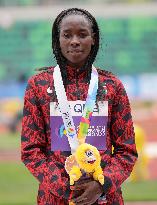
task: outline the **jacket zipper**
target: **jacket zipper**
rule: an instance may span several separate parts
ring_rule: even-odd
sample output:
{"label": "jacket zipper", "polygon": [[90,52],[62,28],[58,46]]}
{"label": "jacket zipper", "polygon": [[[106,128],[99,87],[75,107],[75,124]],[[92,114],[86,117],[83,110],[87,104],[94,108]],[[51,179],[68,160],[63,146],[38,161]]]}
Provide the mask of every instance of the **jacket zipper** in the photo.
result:
{"label": "jacket zipper", "polygon": [[75,75],[76,79],[75,77],[76,81],[76,89],[77,97],[78,99],[76,100],[80,100],[80,96],[79,87],[78,79],[78,75],[77,75],[79,71],[78,70],[77,68],[75,73],[76,77]]}

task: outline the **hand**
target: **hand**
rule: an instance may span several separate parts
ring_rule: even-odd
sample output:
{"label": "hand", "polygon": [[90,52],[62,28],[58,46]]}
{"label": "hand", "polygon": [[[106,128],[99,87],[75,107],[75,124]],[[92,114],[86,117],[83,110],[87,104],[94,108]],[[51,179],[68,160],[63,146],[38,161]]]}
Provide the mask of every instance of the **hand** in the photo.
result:
{"label": "hand", "polygon": [[84,182],[83,183],[79,183],[73,186],[73,190],[75,191],[79,190],[84,192],[79,196],[75,198],[71,198],[73,199],[70,201],[72,201],[77,205],[89,205],[94,204],[97,200],[102,194],[103,193],[103,189],[102,185],[98,182],[94,180],[90,181]]}
{"label": "hand", "polygon": [[93,181],[93,177],[89,175],[83,174],[85,175],[81,176],[81,177],[78,181],[77,180],[73,186],[70,186],[70,189],[74,191],[72,193],[71,200],[73,198],[77,198],[78,197],[84,193],[84,192],[83,188],[82,190],[77,189],[76,191],[75,187],[76,185],[80,185],[88,182]]}

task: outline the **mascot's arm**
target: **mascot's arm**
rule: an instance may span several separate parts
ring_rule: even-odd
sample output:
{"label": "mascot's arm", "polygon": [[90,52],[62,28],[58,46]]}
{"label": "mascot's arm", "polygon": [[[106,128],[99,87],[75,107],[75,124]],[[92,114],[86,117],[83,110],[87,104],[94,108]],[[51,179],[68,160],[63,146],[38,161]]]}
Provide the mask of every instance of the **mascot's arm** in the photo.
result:
{"label": "mascot's arm", "polygon": [[99,181],[102,186],[104,183],[104,177],[102,169],[100,166],[98,166],[93,174],[93,176],[94,180]]}
{"label": "mascot's arm", "polygon": [[73,185],[75,181],[79,180],[79,179],[82,175],[82,173],[79,167],[77,166],[73,166],[69,174],[70,180],[70,185]]}

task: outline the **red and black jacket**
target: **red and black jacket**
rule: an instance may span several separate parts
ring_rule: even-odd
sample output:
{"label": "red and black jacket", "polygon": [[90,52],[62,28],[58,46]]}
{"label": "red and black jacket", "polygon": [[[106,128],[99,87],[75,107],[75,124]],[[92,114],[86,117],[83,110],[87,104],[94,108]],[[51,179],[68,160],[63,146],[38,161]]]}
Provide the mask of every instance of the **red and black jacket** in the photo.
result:
{"label": "red and black jacket", "polygon": [[[69,152],[51,151],[50,126],[50,101],[57,101],[53,81],[53,67],[50,67],[48,70],[35,75],[29,79],[25,94],[24,101],[21,141],[21,157],[23,162],[29,170],[39,181],[38,204],[41,205],[61,205],[68,204],[68,200],[70,195],[69,177],[64,168],[65,158],[71,154]],[[108,114],[107,137],[106,141],[107,149],[106,151],[100,151],[101,156],[102,158],[101,165],[104,171],[105,180],[104,191],[107,197],[108,205],[116,204],[122,205],[123,201],[120,186],[126,180],[130,174],[137,158],[137,153],[135,143],[133,125],[129,101],[125,90],[120,80],[115,77],[112,73],[98,69],[97,68],[99,76],[98,100],[104,101],[108,100]],[[88,88],[88,84],[86,80],[87,72],[85,71],[80,72],[74,68],[67,67],[68,85],[67,83],[66,91],[68,100],[72,101],[81,100],[86,100]],[[47,90],[50,86],[52,93],[48,93]],[[107,87],[107,95],[105,90],[104,85]],[[114,147],[114,152],[112,152],[112,147]]]}

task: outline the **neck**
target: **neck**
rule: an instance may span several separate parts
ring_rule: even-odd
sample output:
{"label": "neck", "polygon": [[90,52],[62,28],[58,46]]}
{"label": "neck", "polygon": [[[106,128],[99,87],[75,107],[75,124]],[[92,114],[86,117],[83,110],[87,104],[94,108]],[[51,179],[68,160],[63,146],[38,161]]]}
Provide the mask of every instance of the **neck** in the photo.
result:
{"label": "neck", "polygon": [[82,69],[84,66],[84,64],[74,64],[69,62],[67,65],[67,66],[78,69],[82,70]]}

